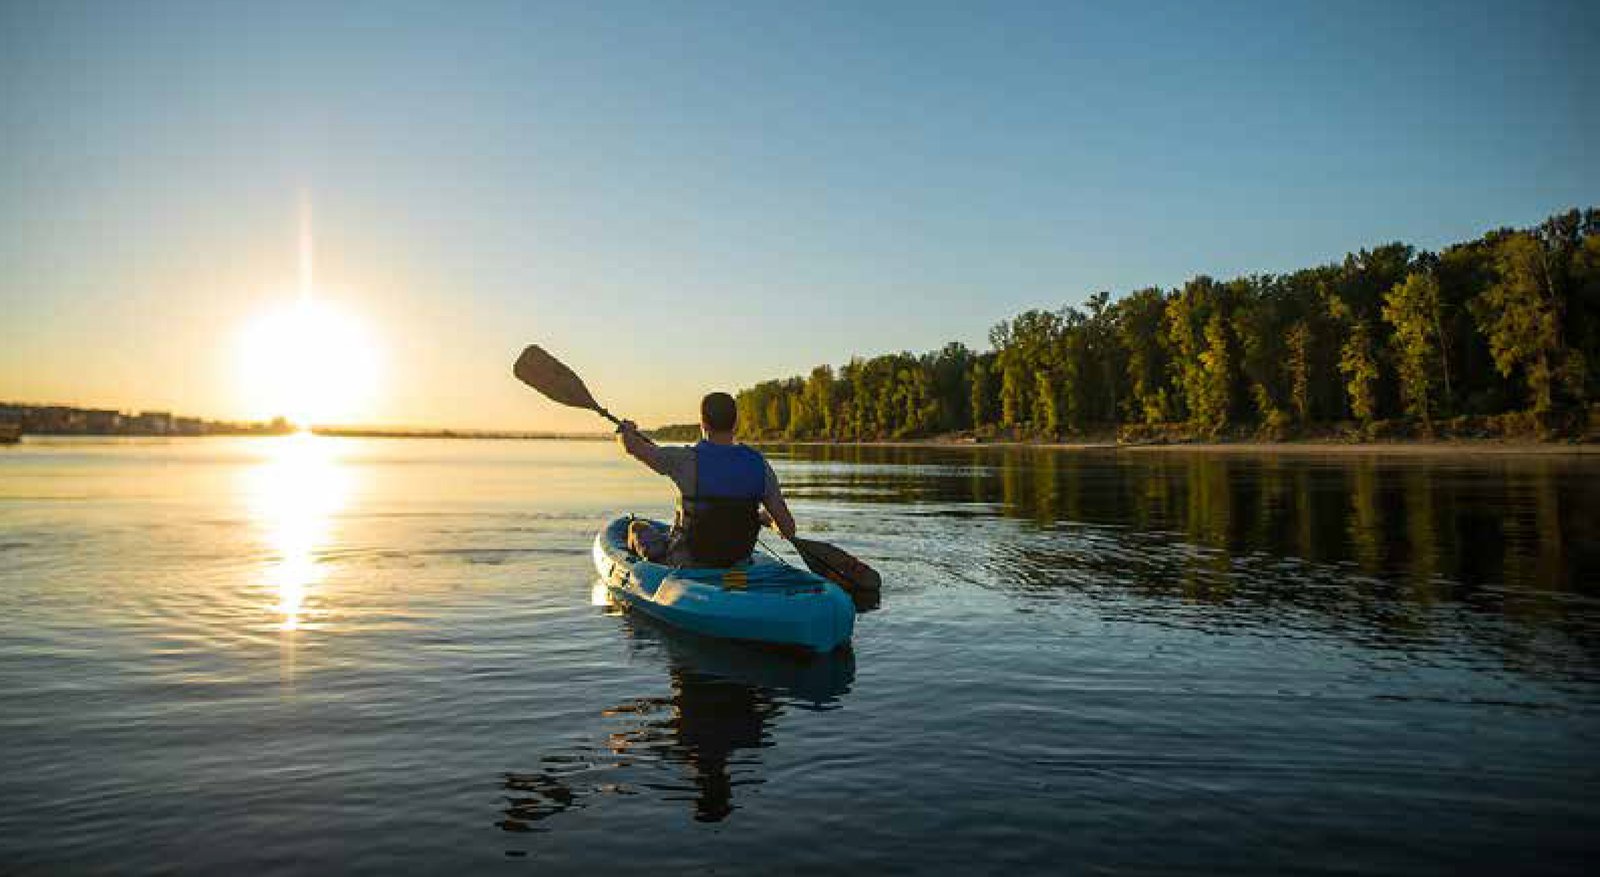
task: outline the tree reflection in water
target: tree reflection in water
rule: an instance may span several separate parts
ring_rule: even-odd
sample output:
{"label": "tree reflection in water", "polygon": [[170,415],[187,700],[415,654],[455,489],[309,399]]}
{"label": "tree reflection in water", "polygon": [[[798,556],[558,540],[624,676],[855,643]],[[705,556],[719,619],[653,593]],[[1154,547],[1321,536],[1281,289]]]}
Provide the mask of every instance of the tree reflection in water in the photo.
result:
{"label": "tree reflection in water", "polygon": [[[1553,628],[1592,652],[1600,651],[1585,613],[1600,580],[1600,461],[1591,456],[1433,454],[1128,451],[985,447],[802,445],[767,448],[793,498],[826,505],[832,525],[850,530],[851,546],[903,583],[920,581],[935,554],[940,574],[1033,600],[1088,599],[1112,612],[1198,625],[1304,624],[1378,646],[1430,635],[1471,637],[1522,663]],[[1013,527],[962,526],[972,537],[923,546],[911,521],[930,516],[1014,521]]]}
{"label": "tree reflection in water", "polygon": [[776,725],[787,709],[832,710],[847,693],[854,679],[854,656],[848,649],[825,656],[800,655],[698,637],[675,631],[636,615],[626,615],[623,624],[636,650],[665,657],[670,688],[668,696],[636,698],[601,712],[603,718],[623,721],[624,727],[609,734],[603,745],[543,756],[538,771],[505,774],[503,788],[509,793],[500,827],[511,832],[533,831],[538,822],[571,809],[586,807],[599,796],[649,794],[661,800],[688,802],[696,822],[719,822],[736,811],[737,789],[762,783],[760,750],[776,745]]}

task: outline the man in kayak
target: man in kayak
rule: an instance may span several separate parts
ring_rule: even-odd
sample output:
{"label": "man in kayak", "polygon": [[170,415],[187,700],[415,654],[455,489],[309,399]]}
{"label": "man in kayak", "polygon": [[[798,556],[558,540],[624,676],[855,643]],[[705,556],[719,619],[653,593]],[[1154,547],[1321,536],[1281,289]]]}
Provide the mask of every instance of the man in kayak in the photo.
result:
{"label": "man in kayak", "polygon": [[680,493],[675,523],[669,532],[644,521],[634,521],[629,527],[628,544],[631,551],[654,562],[678,566],[729,566],[749,558],[763,524],[773,523],[786,540],[795,536],[795,524],[773,470],[760,453],[733,440],[737,413],[733,396],[716,391],[703,397],[700,410],[701,441],[692,446],[660,447],[641,434],[633,421],[625,421],[618,429],[619,439],[626,452],[659,474],[672,478]]}

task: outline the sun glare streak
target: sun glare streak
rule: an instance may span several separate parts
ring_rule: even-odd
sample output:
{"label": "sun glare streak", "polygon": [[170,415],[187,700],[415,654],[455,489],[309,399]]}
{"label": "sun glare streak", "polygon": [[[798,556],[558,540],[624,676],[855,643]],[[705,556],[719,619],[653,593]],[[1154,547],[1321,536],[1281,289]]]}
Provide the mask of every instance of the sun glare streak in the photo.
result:
{"label": "sun glare streak", "polygon": [[312,295],[314,271],[314,242],[312,232],[312,217],[309,197],[302,193],[299,238],[299,295],[302,302],[308,302]]}
{"label": "sun glare streak", "polygon": [[288,303],[261,315],[247,325],[238,340],[240,390],[253,418],[285,417],[302,429],[321,424],[348,423],[372,416],[381,370],[379,346],[362,321],[328,300],[316,286],[314,243],[309,200],[302,199],[298,245],[298,288]]}
{"label": "sun glare streak", "polygon": [[318,555],[329,542],[332,519],[345,506],[350,492],[351,473],[336,457],[333,441],[306,433],[274,439],[268,458],[249,471],[247,489],[250,511],[271,553],[261,580],[276,601],[271,610],[281,618],[279,629],[293,632],[316,613],[306,604],[326,575]]}

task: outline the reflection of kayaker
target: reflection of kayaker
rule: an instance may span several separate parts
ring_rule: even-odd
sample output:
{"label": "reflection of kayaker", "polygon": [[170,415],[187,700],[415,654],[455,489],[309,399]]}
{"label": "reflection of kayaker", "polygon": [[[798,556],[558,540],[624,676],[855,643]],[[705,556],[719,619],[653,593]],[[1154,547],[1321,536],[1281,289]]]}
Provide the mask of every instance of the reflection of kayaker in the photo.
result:
{"label": "reflection of kayaker", "polygon": [[[720,822],[737,809],[738,787],[761,783],[759,750],[779,745],[778,723],[788,708],[813,711],[835,709],[854,684],[855,658],[849,649],[822,656],[805,656],[683,633],[638,614],[624,616],[624,628],[636,658],[665,662],[671,693],[626,700],[602,712],[602,717],[621,721],[623,726],[607,734],[604,746],[545,754],[536,770],[505,773],[501,787],[507,792],[498,826],[509,832],[532,832],[538,823],[572,809],[582,809],[612,795],[654,794],[666,800],[692,800],[696,821]],[[660,770],[669,769],[687,781],[663,781]]]}
{"label": "reflection of kayaker", "polygon": [[734,776],[741,771],[736,753],[741,749],[756,750],[770,745],[768,730],[781,710],[766,690],[674,667],[670,670],[671,696],[627,703],[608,714],[629,716],[632,726],[611,735],[607,746],[618,756],[653,756],[681,764],[692,788],[656,785],[656,791],[692,794],[696,822],[719,822],[733,812],[734,786],[759,780],[739,780]]}
{"label": "reflection of kayaker", "polygon": [[848,650],[817,658],[808,658],[685,634],[630,619],[631,638],[642,647],[657,642],[666,650],[671,688],[670,697],[636,700],[609,713],[637,718],[628,729],[612,734],[609,745],[615,754],[654,754],[684,765],[693,788],[696,821],[719,822],[733,812],[736,787],[761,780],[743,776],[758,765],[753,757],[741,760],[737,752],[774,746],[773,730],[786,705],[826,706],[848,692],[854,677],[854,657]]}

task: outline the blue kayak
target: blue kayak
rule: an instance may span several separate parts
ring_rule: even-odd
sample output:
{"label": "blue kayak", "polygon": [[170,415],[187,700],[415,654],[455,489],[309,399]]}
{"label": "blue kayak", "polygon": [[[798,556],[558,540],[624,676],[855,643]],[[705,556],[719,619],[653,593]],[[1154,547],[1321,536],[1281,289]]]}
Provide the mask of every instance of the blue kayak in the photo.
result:
{"label": "blue kayak", "polygon": [[730,568],[676,568],[648,561],[627,550],[627,529],[633,519],[625,517],[612,521],[597,535],[593,549],[595,564],[612,597],[630,608],[678,628],[713,637],[798,647],[825,654],[848,642],[852,634],[856,609],[851,599],[838,585],[810,572],[768,557],[758,557]]}

